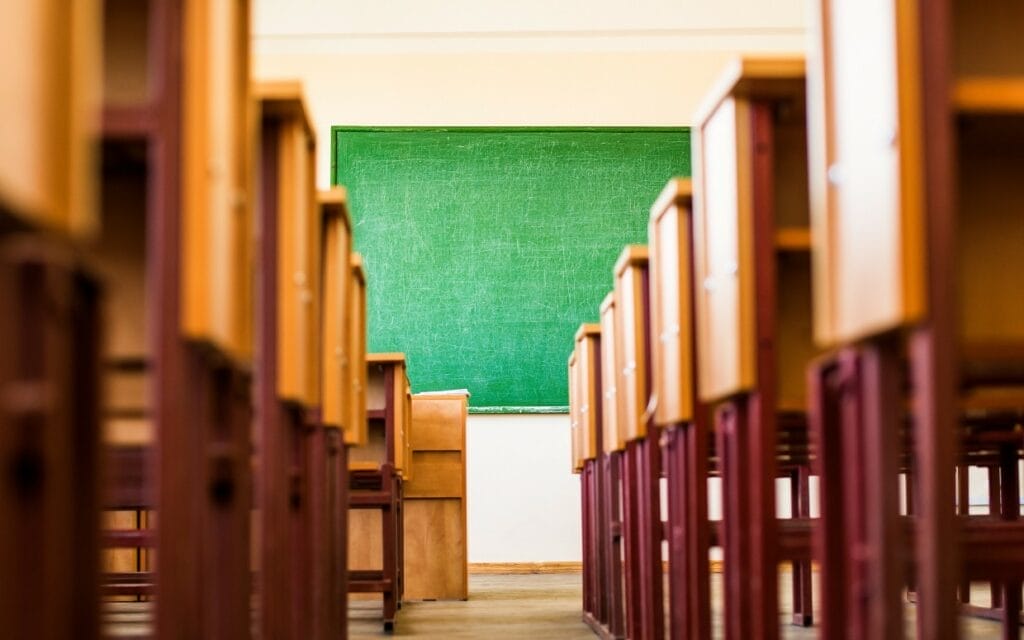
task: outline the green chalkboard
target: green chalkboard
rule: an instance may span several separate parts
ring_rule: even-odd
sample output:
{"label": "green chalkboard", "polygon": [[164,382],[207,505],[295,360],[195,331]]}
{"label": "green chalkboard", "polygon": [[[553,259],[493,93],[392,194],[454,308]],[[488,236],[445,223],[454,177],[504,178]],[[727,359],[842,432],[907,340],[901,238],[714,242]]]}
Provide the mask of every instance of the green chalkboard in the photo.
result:
{"label": "green chalkboard", "polygon": [[567,404],[566,362],[578,324],[597,320],[599,303],[612,286],[612,266],[624,243],[645,242],[649,207],[670,177],[690,174],[689,133],[687,129],[405,128],[332,128],[332,180],[348,187],[356,247],[363,255],[368,276],[369,350],[406,352],[413,391],[467,388],[471,393],[471,412],[564,412]]}

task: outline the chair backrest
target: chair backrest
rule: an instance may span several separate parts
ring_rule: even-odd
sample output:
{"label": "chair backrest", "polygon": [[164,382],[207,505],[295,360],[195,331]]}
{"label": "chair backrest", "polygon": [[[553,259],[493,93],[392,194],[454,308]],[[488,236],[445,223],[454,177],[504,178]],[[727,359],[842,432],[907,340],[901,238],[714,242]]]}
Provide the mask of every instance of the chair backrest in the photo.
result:
{"label": "chair backrest", "polygon": [[616,363],[619,369],[617,387],[619,418],[618,428],[626,442],[647,436],[647,421],[645,417],[650,393],[648,326],[649,310],[648,254],[646,246],[630,245],[624,249],[615,265],[615,312],[616,320],[615,335]]}
{"label": "chair backrest", "polygon": [[351,226],[347,208],[347,195],[344,187],[336,187],[319,195],[322,231],[321,295],[322,299],[320,328],[321,334],[321,412],[323,425],[348,431],[346,411],[352,401],[349,359],[350,292],[352,287],[350,260],[351,246]]}
{"label": "chair backrest", "polygon": [[300,84],[290,82],[271,82],[257,84],[256,93],[260,100],[264,136],[274,135],[277,152],[276,173],[277,241],[277,326],[278,394],[280,398],[313,408],[319,403],[319,325],[320,229],[316,191],[314,186],[316,142]]}
{"label": "chair backrest", "polygon": [[652,208],[649,226],[650,292],[650,326],[652,378],[651,382],[654,407],[653,420],[656,427],[664,427],[690,421],[693,417],[693,362],[692,245],[692,204],[690,179],[674,179],[668,183]]}
{"label": "chair backrest", "polygon": [[598,440],[601,403],[600,374],[600,355],[601,343],[600,324],[587,324],[580,325],[575,337],[575,349],[577,373],[576,400],[578,406],[577,421],[580,434],[581,457],[585,460],[591,460],[597,457],[601,449],[601,444]]}

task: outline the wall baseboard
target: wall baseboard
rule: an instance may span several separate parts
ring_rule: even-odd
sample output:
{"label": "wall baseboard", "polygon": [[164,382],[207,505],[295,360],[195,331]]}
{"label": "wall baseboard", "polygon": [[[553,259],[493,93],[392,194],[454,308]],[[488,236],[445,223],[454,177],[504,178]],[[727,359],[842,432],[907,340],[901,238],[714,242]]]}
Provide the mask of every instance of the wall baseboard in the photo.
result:
{"label": "wall baseboard", "polygon": [[[508,562],[486,563],[468,563],[468,571],[471,574],[483,575],[488,574],[498,575],[502,574],[509,575],[577,573],[582,572],[582,562],[573,562]],[[723,560],[710,560],[709,565],[711,573],[721,573],[723,569]],[[791,571],[791,563],[784,562],[779,564],[779,571],[784,573]],[[663,568],[667,573],[668,567],[667,562],[663,562]],[[816,562],[813,567],[818,570]]]}
{"label": "wall baseboard", "polygon": [[467,571],[471,574],[545,574],[568,573],[578,573],[582,571],[582,562],[510,562],[488,563],[469,563]]}

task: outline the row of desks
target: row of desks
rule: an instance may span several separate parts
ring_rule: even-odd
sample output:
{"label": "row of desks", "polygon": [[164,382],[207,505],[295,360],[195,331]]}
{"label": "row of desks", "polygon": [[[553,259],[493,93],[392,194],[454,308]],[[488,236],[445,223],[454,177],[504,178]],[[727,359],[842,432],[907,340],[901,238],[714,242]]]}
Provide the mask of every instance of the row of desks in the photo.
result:
{"label": "row of desks", "polygon": [[[0,353],[0,396],[15,399],[0,412],[0,458],[4,467],[22,470],[0,482],[0,627],[13,638],[100,636],[100,594],[153,600],[153,618],[141,633],[163,638],[235,637],[336,638],[346,634],[348,448],[366,444],[366,283],[360,257],[353,253],[345,190],[317,193],[314,186],[316,136],[298,83],[250,81],[250,2],[101,0],[65,6],[57,2],[7,3],[0,11],[0,31],[9,63],[0,77],[0,239],[0,341],[17,347]],[[102,510],[130,511],[133,526],[99,533]],[[101,548],[130,548],[135,571],[99,572],[118,552]]]}
{"label": "row of desks", "polygon": [[[1023,66],[1012,50],[1009,23],[1024,17],[1016,3],[941,2],[850,6],[824,1],[815,7],[812,57],[742,59],[727,69],[695,118],[693,180],[672,180],[651,210],[648,246],[626,247],[611,273],[615,289],[600,307],[600,323],[581,326],[569,365],[574,469],[581,473],[584,500],[585,618],[605,637],[710,637],[707,549],[714,543],[723,548],[725,638],[779,637],[778,563],[794,562],[793,622],[803,626],[818,620],[822,637],[902,638],[905,589],[914,592],[919,638],[957,638],[957,612],[970,612],[968,579],[992,581],[994,608],[982,613],[1002,619],[1004,637],[1017,637],[1024,566],[998,540],[1018,542],[1020,435],[1024,382],[1024,270],[1011,255],[1024,245],[1021,133],[1024,129]],[[986,467],[991,478],[990,515],[968,517],[967,467]],[[707,519],[707,478],[722,478],[723,518],[715,527]],[[775,479],[792,479],[793,520],[776,519]],[[810,557],[821,565],[821,611],[812,613]],[[820,516],[810,518],[809,475],[820,479]],[[669,625],[664,627],[661,560],[669,564]],[[661,513],[659,480],[666,477],[668,513]]]}

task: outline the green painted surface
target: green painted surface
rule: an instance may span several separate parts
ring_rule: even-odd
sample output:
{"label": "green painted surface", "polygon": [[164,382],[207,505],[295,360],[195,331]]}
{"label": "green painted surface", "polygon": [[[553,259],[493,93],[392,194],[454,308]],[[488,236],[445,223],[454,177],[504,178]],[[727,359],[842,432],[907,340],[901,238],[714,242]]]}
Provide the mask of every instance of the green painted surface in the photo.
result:
{"label": "green painted surface", "polygon": [[578,324],[597,321],[599,304],[612,285],[612,266],[624,243],[645,243],[649,208],[669,178],[690,173],[689,132],[684,129],[333,128],[332,178],[348,187],[357,250],[363,254],[368,277],[369,350],[406,352],[414,391],[466,388],[471,391],[471,409],[480,412],[557,411],[567,405],[567,359]]}

